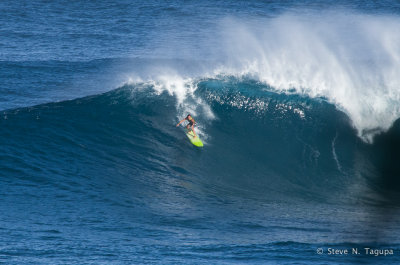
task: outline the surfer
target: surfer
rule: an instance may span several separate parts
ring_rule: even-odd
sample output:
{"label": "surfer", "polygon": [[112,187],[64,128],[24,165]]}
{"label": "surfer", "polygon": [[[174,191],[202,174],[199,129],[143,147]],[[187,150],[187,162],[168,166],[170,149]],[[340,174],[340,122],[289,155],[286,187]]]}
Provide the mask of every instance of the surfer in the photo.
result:
{"label": "surfer", "polygon": [[188,125],[187,123],[186,127],[189,131],[192,130],[196,138],[197,136],[194,130],[194,126],[196,123],[192,116],[189,114],[185,117],[187,118],[182,119],[176,126],[178,127],[180,124],[186,120],[188,121]]}

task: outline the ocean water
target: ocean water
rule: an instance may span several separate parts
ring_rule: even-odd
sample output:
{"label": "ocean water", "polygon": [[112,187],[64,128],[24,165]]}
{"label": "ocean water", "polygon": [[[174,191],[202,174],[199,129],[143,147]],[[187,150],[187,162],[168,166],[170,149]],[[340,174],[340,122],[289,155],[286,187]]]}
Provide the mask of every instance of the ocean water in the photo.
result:
{"label": "ocean water", "polygon": [[[143,1],[4,1],[0,2],[0,225],[0,263],[15,264],[400,264],[400,259],[400,70],[400,3],[396,1]],[[196,130],[205,144],[202,149],[192,146],[181,129],[174,125],[190,112],[197,122]]]}

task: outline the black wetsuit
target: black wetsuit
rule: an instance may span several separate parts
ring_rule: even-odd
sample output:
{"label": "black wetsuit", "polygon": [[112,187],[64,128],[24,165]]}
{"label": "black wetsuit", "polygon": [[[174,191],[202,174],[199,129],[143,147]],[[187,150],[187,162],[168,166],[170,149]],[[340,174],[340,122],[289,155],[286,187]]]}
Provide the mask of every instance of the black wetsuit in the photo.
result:
{"label": "black wetsuit", "polygon": [[189,124],[187,124],[191,127],[196,124],[195,120],[193,118],[189,120],[187,117],[186,120],[188,120]]}

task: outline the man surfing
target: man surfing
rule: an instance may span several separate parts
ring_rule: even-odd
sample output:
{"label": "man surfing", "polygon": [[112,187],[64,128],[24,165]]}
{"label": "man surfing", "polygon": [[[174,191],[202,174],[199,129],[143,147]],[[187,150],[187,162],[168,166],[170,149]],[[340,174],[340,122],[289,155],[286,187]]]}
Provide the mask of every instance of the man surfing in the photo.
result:
{"label": "man surfing", "polygon": [[188,121],[188,124],[186,126],[187,130],[191,130],[194,134],[195,137],[197,137],[197,135],[194,130],[194,126],[196,123],[192,116],[189,114],[185,117],[187,118],[182,119],[176,126],[177,127],[183,122],[186,120]]}

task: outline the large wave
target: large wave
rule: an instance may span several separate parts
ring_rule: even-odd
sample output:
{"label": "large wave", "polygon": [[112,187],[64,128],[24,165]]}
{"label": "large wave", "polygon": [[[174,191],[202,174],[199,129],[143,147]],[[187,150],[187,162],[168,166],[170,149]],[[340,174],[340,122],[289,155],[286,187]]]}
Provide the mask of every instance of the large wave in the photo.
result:
{"label": "large wave", "polygon": [[[227,76],[216,79],[205,79],[193,81],[191,87],[185,87],[186,94],[183,101],[163,90],[157,92],[157,84],[144,83],[126,86],[104,94],[68,101],[6,111],[2,113],[2,151],[5,171],[9,176],[14,174],[27,181],[58,182],[54,175],[67,179],[88,176],[108,179],[109,170],[116,170],[123,175],[135,175],[135,182],[153,183],[163,176],[198,182],[210,192],[226,192],[240,196],[279,200],[302,198],[329,200],[334,198],[336,202],[379,201],[385,198],[388,187],[394,188],[394,195],[398,192],[398,186],[394,176],[398,173],[394,161],[385,160],[384,164],[380,163],[382,156],[373,156],[376,150],[383,152],[393,146],[382,140],[380,144],[369,146],[360,140],[346,115],[324,100],[296,95],[287,95],[270,91],[270,87],[251,79],[239,79]],[[182,130],[175,127],[176,121],[190,110],[199,124],[198,131],[206,144],[203,150],[196,149],[188,141]],[[37,170],[51,170],[50,174],[38,178]],[[340,200],[335,197],[338,192],[342,195]],[[394,132],[394,139],[399,136]]]}

